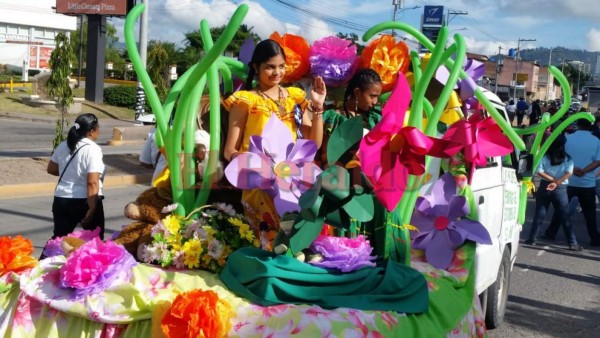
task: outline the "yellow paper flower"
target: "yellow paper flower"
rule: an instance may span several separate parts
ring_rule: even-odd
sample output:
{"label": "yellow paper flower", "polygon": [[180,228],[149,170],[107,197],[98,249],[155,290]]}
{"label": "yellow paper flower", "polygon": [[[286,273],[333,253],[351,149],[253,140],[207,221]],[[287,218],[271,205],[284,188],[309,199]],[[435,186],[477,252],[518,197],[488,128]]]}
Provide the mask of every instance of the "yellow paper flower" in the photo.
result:
{"label": "yellow paper flower", "polygon": [[402,41],[397,42],[393,36],[389,35],[382,35],[381,37],[372,41],[361,53],[361,68],[370,68],[376,71],[381,77],[383,86],[382,91],[387,92],[392,90],[398,76],[398,72],[405,73],[408,69],[410,61],[408,46]]}

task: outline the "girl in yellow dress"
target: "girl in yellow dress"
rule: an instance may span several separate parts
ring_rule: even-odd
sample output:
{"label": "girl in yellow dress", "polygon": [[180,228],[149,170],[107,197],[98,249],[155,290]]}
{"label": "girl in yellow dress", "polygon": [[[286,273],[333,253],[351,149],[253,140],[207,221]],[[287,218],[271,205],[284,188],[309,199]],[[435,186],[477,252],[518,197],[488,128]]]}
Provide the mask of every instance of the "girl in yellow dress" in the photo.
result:
{"label": "girl in yellow dress", "polygon": [[[295,139],[304,138],[313,140],[320,148],[323,136],[323,124],[322,120],[323,106],[326,94],[325,83],[321,77],[315,77],[311,91],[310,102],[306,98],[305,92],[301,89],[293,87],[282,88],[281,82],[285,74],[286,59],[283,48],[276,42],[272,40],[264,40],[257,45],[249,65],[249,72],[246,84],[246,90],[235,92],[224,101],[224,106],[229,112],[229,122],[228,133],[224,149],[224,156],[227,161],[231,161],[240,152],[247,152],[251,135],[261,135],[266,123],[272,115],[277,116],[289,129]],[[276,213],[272,196],[259,189],[243,191],[242,200],[246,215],[254,229],[264,234],[272,230],[276,232],[279,228],[280,216]],[[270,241],[263,241],[263,246],[268,246]],[[252,88],[253,80],[256,80],[256,87]]]}

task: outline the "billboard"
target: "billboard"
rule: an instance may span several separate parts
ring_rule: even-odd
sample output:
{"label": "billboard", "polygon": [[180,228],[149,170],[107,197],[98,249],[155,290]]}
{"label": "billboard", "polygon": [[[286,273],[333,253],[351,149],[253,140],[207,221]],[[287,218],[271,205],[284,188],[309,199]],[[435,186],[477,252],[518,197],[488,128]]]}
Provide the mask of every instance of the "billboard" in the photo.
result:
{"label": "billboard", "polygon": [[50,69],[49,61],[54,47],[40,46],[29,46],[29,69]]}
{"label": "billboard", "polygon": [[91,14],[100,15],[119,16],[123,16],[127,14],[128,4],[131,1],[119,0],[56,0],[56,13],[67,14]]}
{"label": "billboard", "polygon": [[445,23],[443,23],[443,19],[444,7],[442,6],[424,6],[423,22],[421,23],[425,26],[426,25],[430,25],[441,26]]}

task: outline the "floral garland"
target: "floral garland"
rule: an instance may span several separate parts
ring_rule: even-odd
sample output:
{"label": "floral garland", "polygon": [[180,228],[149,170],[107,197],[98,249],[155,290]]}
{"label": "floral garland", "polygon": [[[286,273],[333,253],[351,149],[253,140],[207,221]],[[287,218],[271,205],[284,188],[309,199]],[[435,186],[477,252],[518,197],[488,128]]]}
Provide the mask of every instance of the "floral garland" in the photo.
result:
{"label": "floral garland", "polygon": [[[217,273],[225,266],[227,257],[238,248],[250,246],[259,247],[260,245],[244,216],[236,213],[232,206],[221,203],[201,207],[193,211],[186,217],[171,214],[152,227],[153,242],[143,248],[143,260],[147,263],[155,263],[165,267],[173,266],[180,269],[187,268],[191,269],[198,268],[204,269]],[[200,217],[194,220],[190,217],[198,212]]]}

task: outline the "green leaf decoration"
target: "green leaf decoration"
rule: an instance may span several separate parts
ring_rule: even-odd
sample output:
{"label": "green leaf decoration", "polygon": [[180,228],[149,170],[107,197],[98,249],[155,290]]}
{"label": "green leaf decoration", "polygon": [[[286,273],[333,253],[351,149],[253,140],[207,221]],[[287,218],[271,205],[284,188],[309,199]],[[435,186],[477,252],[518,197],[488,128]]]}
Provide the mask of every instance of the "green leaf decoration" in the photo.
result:
{"label": "green leaf decoration", "polygon": [[327,147],[327,154],[328,164],[331,165],[339,161],[345,163],[351,159],[352,155],[348,153],[349,150],[360,142],[363,135],[363,122],[361,117],[357,116],[341,123],[331,134]]}
{"label": "green leaf decoration", "polygon": [[318,218],[314,221],[310,221],[298,218],[294,226],[290,240],[290,249],[293,255],[309,247],[318,236],[322,230],[324,222],[324,218]]}
{"label": "green leaf decoration", "polygon": [[373,198],[371,194],[357,194],[342,207],[348,214],[352,218],[356,219],[361,222],[366,222],[370,221],[373,217],[374,211],[374,203]]}

